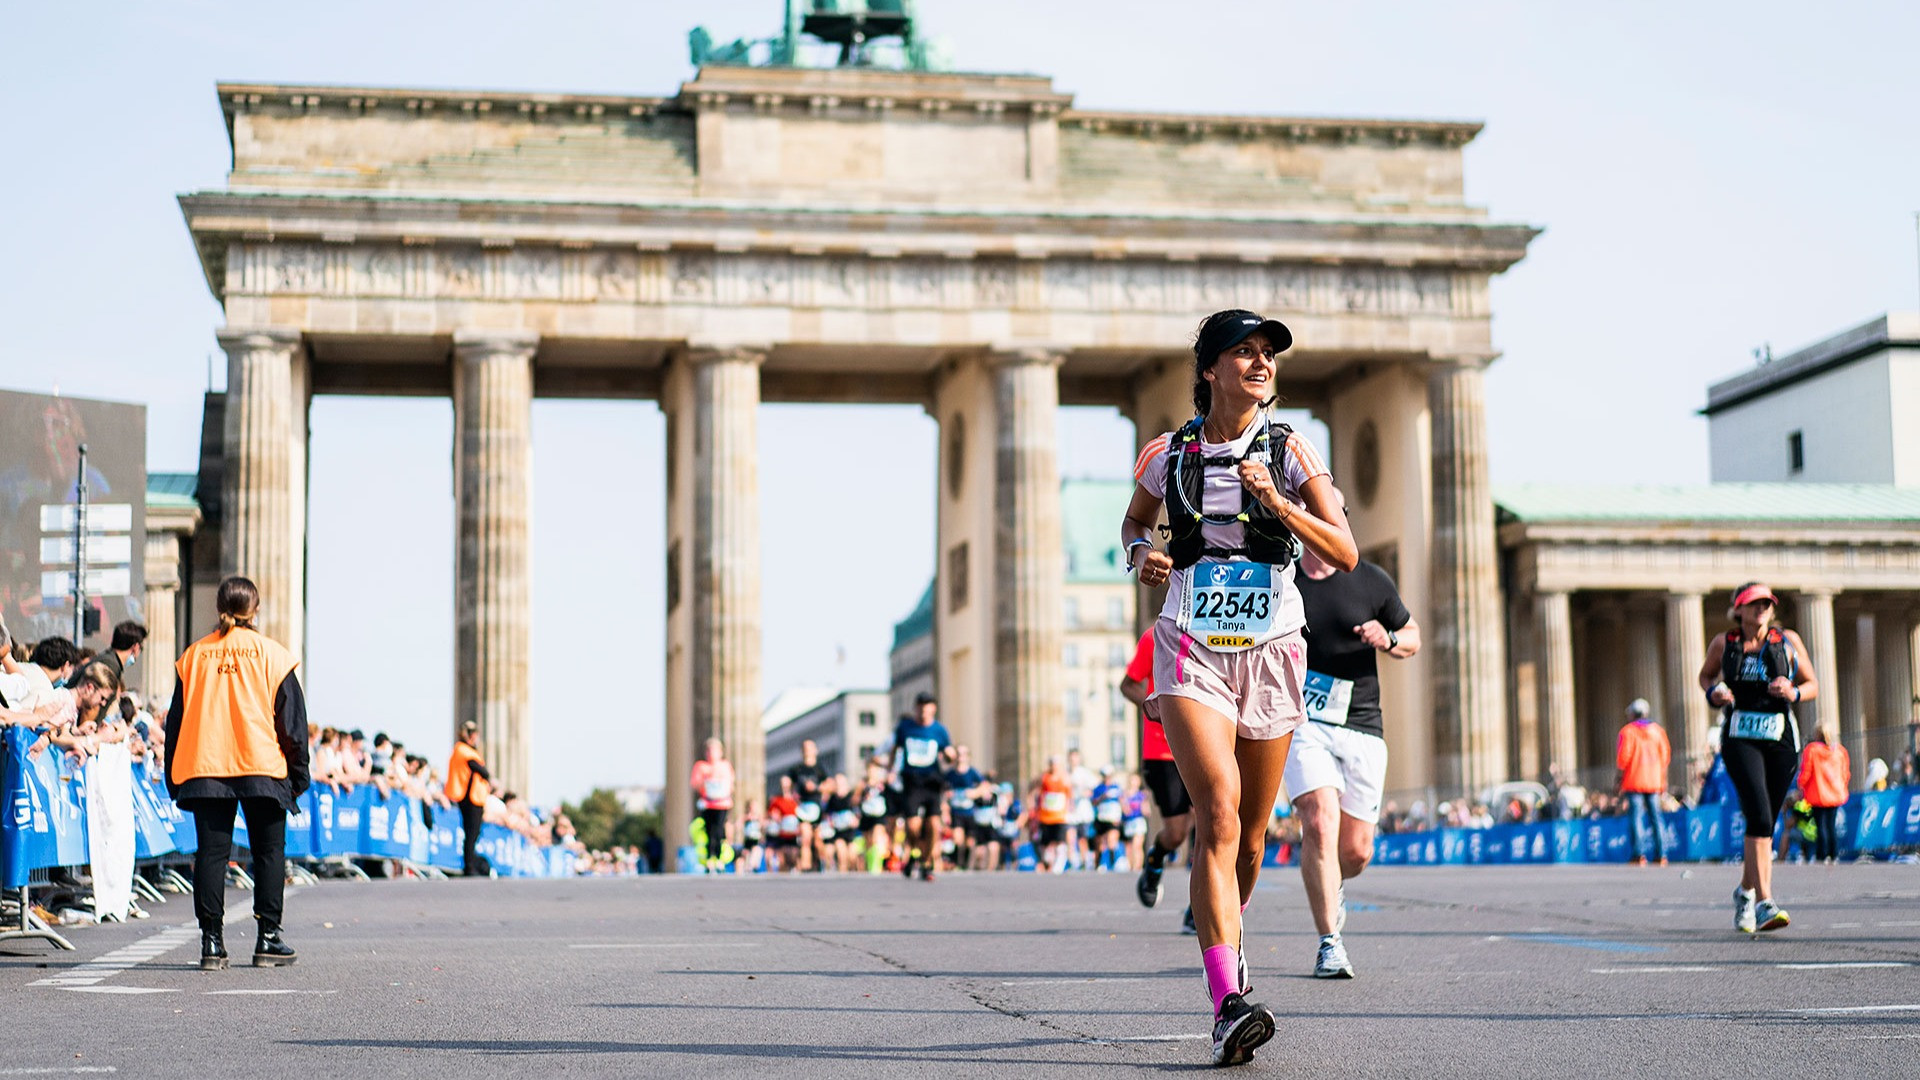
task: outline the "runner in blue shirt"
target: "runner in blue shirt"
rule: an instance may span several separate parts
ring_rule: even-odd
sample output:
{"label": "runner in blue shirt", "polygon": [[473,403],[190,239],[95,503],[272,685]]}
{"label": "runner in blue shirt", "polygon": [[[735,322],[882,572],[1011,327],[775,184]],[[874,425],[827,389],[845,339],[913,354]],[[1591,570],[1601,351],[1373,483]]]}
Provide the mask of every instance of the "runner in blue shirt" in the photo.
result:
{"label": "runner in blue shirt", "polygon": [[952,742],[946,728],[936,720],[937,704],[932,695],[923,691],[915,698],[915,715],[903,719],[896,730],[893,745],[893,778],[901,792],[902,812],[907,819],[907,858],[901,862],[903,875],[911,878],[917,866],[923,880],[932,882],[939,855],[938,842],[944,786],[943,766],[952,760]]}
{"label": "runner in blue shirt", "polygon": [[1097,844],[1096,865],[1100,871],[1106,872],[1116,867],[1121,856],[1120,831],[1124,817],[1123,790],[1115,780],[1113,767],[1102,767],[1100,781],[1094,788],[1090,796],[1094,812],[1094,825]]}

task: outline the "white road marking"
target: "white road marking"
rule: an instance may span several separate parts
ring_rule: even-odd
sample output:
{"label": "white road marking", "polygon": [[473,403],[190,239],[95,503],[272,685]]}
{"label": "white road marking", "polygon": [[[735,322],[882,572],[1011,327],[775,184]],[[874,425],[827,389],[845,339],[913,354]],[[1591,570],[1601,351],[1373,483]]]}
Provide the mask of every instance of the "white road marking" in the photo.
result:
{"label": "white road marking", "polygon": [[1778,969],[1787,970],[1865,969],[1884,968],[1905,968],[1915,966],[1910,962],[1895,962],[1887,961],[1881,962],[1859,961],[1857,962],[1784,962],[1773,965]]}
{"label": "white road marking", "polygon": [[337,990],[268,989],[228,989],[202,992],[206,996],[245,995],[292,995],[296,994],[311,995],[329,995],[337,993]]}
{"label": "white road marking", "polygon": [[722,948],[750,948],[761,947],[755,943],[729,942],[711,943],[685,942],[683,943],[592,943],[570,944],[568,948],[578,950],[637,949],[652,949],[697,948],[701,949]]}
{"label": "white road marking", "polygon": [[1132,982],[1144,982],[1149,980],[1138,977],[1084,977],[1080,978],[1048,978],[1025,979],[1002,981],[1000,986],[1050,985],[1067,985]]}
{"label": "white road marking", "polygon": [[1907,1034],[1879,1034],[1844,1036],[1831,1036],[1825,1037],[1820,1041],[1854,1041],[1877,1040],[1899,1040],[1920,1039],[1920,1033],[1909,1033]]}
{"label": "white road marking", "polygon": [[117,1067],[109,1066],[75,1066],[71,1067],[24,1067],[0,1068],[0,1076],[63,1075],[98,1074],[109,1074],[117,1072]]}
{"label": "white road marking", "polygon": [[1882,921],[1875,924],[1878,927],[1891,928],[1905,928],[1920,927],[1920,920],[1908,920],[1904,921]]}
{"label": "white road marking", "polygon": [[1721,969],[1710,966],[1691,966],[1667,965],[1665,966],[1651,966],[1612,968],[1599,968],[1589,969],[1589,973],[1598,974],[1683,973],[1715,972]]}
{"label": "white road marking", "polygon": [[1831,928],[1840,929],[1862,928],[1864,924],[1860,922],[1838,922],[1830,924]]}
{"label": "white road marking", "polygon": [[156,958],[195,940],[199,934],[197,924],[189,923],[157,932],[137,942],[51,976],[31,982],[26,985],[74,989],[92,987],[139,964]]}
{"label": "white road marking", "polygon": [[1204,1040],[1212,1037],[1207,1033],[1184,1033],[1182,1034],[1095,1038],[1089,1038],[1084,1041],[1092,1043],[1170,1042]]}
{"label": "white road marking", "polygon": [[1809,1015],[1831,1015],[1915,1011],[1920,1011],[1920,1004],[1891,1004],[1891,1005],[1836,1007],[1788,1010],[1794,1013]]}
{"label": "white road marking", "polygon": [[57,987],[68,992],[111,994],[155,994],[180,992],[176,989],[132,987],[115,985],[78,985]]}

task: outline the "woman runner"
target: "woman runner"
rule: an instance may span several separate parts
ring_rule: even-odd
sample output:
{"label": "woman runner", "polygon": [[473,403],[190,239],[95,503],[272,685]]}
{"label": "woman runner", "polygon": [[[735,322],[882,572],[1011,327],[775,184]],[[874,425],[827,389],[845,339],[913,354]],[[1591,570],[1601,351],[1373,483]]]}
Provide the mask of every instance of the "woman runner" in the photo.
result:
{"label": "woman runner", "polygon": [[719,873],[725,869],[723,857],[728,834],[728,820],[733,804],[735,775],[732,764],[726,758],[722,741],[716,738],[706,740],[703,758],[694,764],[690,778],[690,788],[695,797],[695,806],[706,832],[706,847],[702,866],[707,873]]}
{"label": "woman runner", "polygon": [[1815,698],[1819,688],[1804,644],[1796,632],[1773,625],[1777,601],[1768,587],[1756,582],[1742,586],[1733,596],[1729,617],[1736,626],[1725,634],[1709,641],[1698,681],[1710,704],[1723,710],[1722,757],[1745,819],[1744,862],[1740,886],[1734,891],[1735,928],[1747,934],[1787,927],[1790,917],[1771,897],[1771,848],[1773,831],[1799,764],[1800,738],[1792,704]]}
{"label": "woman runner", "polygon": [[[1268,817],[1272,814],[1293,731],[1304,716],[1304,613],[1293,578],[1300,543],[1341,570],[1353,570],[1358,557],[1328,471],[1309,443],[1269,417],[1278,354],[1292,345],[1291,332],[1282,324],[1245,310],[1227,310],[1204,319],[1194,342],[1194,401],[1198,415],[1181,429],[1150,440],[1135,466],[1136,487],[1121,530],[1128,564],[1147,586],[1168,585],[1167,599],[1156,624],[1153,707],[1157,712],[1192,801],[1196,828],[1190,894],[1213,1011],[1213,1063],[1244,1064],[1275,1031],[1274,1013],[1264,1004],[1249,1002],[1240,921],[1257,879]],[[1169,524],[1167,550],[1156,550],[1149,538],[1164,503]]]}

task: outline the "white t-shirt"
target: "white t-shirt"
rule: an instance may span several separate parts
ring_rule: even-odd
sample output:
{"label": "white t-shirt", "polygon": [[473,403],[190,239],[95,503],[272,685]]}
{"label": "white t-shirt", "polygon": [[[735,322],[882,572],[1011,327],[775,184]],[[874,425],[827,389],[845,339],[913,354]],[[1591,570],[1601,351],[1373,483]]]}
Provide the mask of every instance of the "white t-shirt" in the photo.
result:
{"label": "white t-shirt", "polygon": [[[1281,457],[1284,486],[1281,494],[1293,502],[1304,503],[1303,488],[1313,477],[1331,474],[1318,452],[1298,431],[1288,435]],[[1206,467],[1203,478],[1201,512],[1210,515],[1232,515],[1241,512],[1247,494],[1235,467]],[[1299,629],[1305,624],[1304,606],[1293,580],[1297,562],[1289,564],[1278,576],[1273,587],[1280,603],[1266,640],[1278,639]],[[1165,433],[1148,442],[1137,460],[1134,473],[1137,483],[1156,499],[1166,500],[1167,454],[1174,432]],[[1257,414],[1248,427],[1233,441],[1226,443],[1201,442],[1201,456],[1243,458],[1266,418]],[[1244,545],[1245,526],[1239,523],[1221,524],[1202,522],[1201,539],[1209,547],[1232,548]],[[1187,572],[1176,568],[1169,577],[1167,597],[1159,617],[1178,621]],[[1200,564],[1249,561],[1243,555],[1224,560],[1214,556],[1201,556]]]}

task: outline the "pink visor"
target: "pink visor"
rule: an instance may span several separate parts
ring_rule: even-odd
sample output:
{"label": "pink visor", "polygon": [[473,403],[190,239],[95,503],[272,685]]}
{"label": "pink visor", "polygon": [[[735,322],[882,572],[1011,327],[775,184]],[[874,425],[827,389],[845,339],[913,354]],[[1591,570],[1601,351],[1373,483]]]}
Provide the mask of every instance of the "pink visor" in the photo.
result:
{"label": "pink visor", "polygon": [[1732,605],[1739,607],[1757,601],[1764,600],[1768,602],[1777,604],[1776,598],[1766,585],[1756,584],[1747,587],[1735,595]]}

